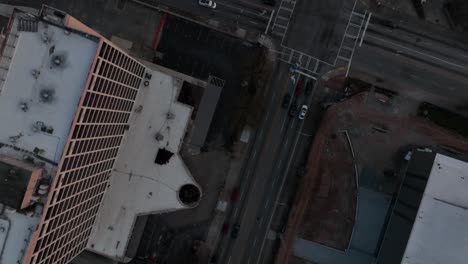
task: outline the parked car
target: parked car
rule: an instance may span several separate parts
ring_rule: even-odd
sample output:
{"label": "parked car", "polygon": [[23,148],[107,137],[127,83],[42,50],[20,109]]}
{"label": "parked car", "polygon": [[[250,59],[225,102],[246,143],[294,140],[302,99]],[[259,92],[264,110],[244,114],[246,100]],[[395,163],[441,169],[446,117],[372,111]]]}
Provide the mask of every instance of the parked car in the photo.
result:
{"label": "parked car", "polygon": [[230,199],[232,203],[234,203],[238,201],[240,195],[240,191],[239,187],[236,187],[236,189],[235,187],[231,193],[231,195]]}
{"label": "parked car", "polygon": [[274,6],[276,5],[276,1],[274,0],[263,0],[263,3],[267,5]]}
{"label": "parked car", "polygon": [[291,95],[288,93],[286,93],[283,98],[282,105],[283,108],[287,108],[288,107],[291,100]]}
{"label": "parked car", "polygon": [[296,102],[293,102],[290,107],[289,111],[289,115],[292,117],[296,115],[297,110],[297,106]]}
{"label": "parked car", "polygon": [[298,82],[296,87],[295,92],[296,97],[300,96],[303,92],[304,90],[304,78],[302,77],[301,76]]}
{"label": "parked car", "polygon": [[200,0],[198,1],[199,5],[200,5],[204,7],[215,9],[216,7],[216,2],[215,2],[211,0]]}
{"label": "parked car", "polygon": [[231,238],[235,239],[236,238],[237,238],[240,228],[240,223],[239,225],[238,223],[234,225],[231,232]]}
{"label": "parked car", "polygon": [[313,83],[314,82],[311,81],[307,82],[305,90],[305,95],[307,95],[307,96],[311,94],[313,87]]}
{"label": "parked car", "polygon": [[229,223],[227,222],[225,222],[222,227],[222,234],[227,234],[229,230]]}
{"label": "parked car", "polygon": [[308,106],[306,105],[302,105],[298,118],[301,120],[303,120],[305,117],[308,110]]}

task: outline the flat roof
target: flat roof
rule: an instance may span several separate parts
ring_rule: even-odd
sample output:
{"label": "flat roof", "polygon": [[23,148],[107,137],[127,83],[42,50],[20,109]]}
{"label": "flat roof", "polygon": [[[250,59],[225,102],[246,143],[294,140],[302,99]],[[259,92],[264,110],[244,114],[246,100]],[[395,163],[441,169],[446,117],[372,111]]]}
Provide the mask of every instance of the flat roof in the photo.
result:
{"label": "flat roof", "polygon": [[468,247],[466,242],[468,235],[468,163],[438,153],[435,158],[422,200],[411,233],[402,262],[404,264],[417,264],[421,263],[430,264],[446,263],[455,264],[464,264],[468,258]]}
{"label": "flat roof", "polygon": [[411,158],[407,166],[403,182],[401,183],[399,192],[394,203],[378,255],[377,264],[389,264],[400,263],[402,259],[417,213],[432,167],[436,153],[431,151],[427,151],[423,149],[417,149],[412,151]]}
{"label": "flat roof", "polygon": [[20,209],[32,172],[20,167],[16,167],[10,164],[5,163],[0,160],[0,203],[12,208],[16,209]]}
{"label": "flat roof", "polygon": [[[137,217],[143,215],[169,212],[180,209],[189,208],[180,202],[178,198],[178,190],[185,184],[193,184],[198,186],[178,153],[181,147],[192,111],[192,107],[177,102],[178,94],[182,86],[182,81],[158,71],[151,71],[152,77],[149,87],[141,87],[135,104],[137,112],[132,115],[130,123],[130,128],[122,145],[111,180],[110,185],[100,209],[86,249],[121,261],[126,261],[126,253],[128,246]],[[173,153],[167,164],[160,165],[155,163],[156,155],[161,148]],[[154,138],[158,132],[163,137],[158,141]],[[169,111],[172,118],[167,118]]]}
{"label": "flat roof", "polygon": [[25,214],[21,214],[14,210],[5,207],[0,219],[0,229],[5,230],[0,233],[0,263],[11,264],[21,263],[25,252],[29,243],[30,238],[40,221],[42,208],[38,208],[34,211]]}
{"label": "flat roof", "polygon": [[[47,177],[55,175],[56,167],[60,161],[88,76],[98,48],[97,38],[55,26],[30,15],[17,11],[0,60],[0,75],[3,80],[0,84],[0,154],[10,158],[32,162],[46,171]],[[0,201],[0,225],[4,231],[0,233],[0,257],[0,263],[20,263],[26,251],[33,232],[35,231],[42,215],[42,205],[37,205],[26,210],[17,210],[14,206],[23,192],[26,179],[21,178],[8,190],[12,196],[10,201]],[[2,184],[1,194],[5,195],[4,191],[8,186]],[[4,172],[10,168],[2,167],[0,169]],[[17,188],[13,194],[13,188]]]}
{"label": "flat roof", "polygon": [[224,80],[218,78],[210,75],[207,85],[204,89],[203,95],[198,109],[194,123],[194,130],[191,136],[191,144],[196,147],[204,147],[206,139],[208,135],[209,129],[211,126],[212,120],[218,104],[219,98],[224,87]]}
{"label": "flat roof", "polygon": [[[3,55],[13,57],[7,67],[6,77],[0,92],[0,143],[11,146],[0,148],[0,154],[12,155],[22,159],[25,153],[33,153],[35,149],[43,157],[56,163],[60,161],[73,119],[74,119],[80,98],[83,92],[90,68],[95,57],[98,45],[97,41],[38,20],[37,25],[37,32],[19,31],[10,33],[9,44],[15,46],[14,50],[7,47]],[[11,29],[16,31],[18,27],[18,18]],[[60,57],[60,65],[55,65],[53,60]],[[19,152],[11,147],[24,151]]]}

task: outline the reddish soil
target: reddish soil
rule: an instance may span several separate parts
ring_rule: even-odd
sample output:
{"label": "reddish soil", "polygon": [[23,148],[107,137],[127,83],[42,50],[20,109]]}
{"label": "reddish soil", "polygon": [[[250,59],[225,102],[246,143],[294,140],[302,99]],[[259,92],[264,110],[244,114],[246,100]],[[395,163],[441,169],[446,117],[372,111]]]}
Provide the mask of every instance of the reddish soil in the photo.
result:
{"label": "reddish soil", "polygon": [[310,194],[310,202],[306,211],[303,217],[303,222],[299,230],[299,237],[316,242],[326,246],[336,248],[342,250],[347,250],[353,227],[356,207],[356,186],[354,173],[353,161],[345,133],[336,133],[328,137],[325,142],[325,146],[324,150],[321,154],[320,164],[318,173],[322,176],[317,181],[318,188],[316,192]]}
{"label": "reddish soil", "polygon": [[[297,236],[316,241],[325,245],[337,248],[343,248],[349,242],[349,235],[352,230],[356,200],[355,195],[354,168],[346,140],[340,131],[346,128],[349,132],[356,156],[356,162],[359,170],[368,166],[381,170],[394,167],[396,158],[402,158],[401,148],[410,145],[434,147],[446,146],[468,153],[468,140],[416,116],[415,111],[417,102],[405,105],[397,105],[390,109],[387,105],[379,103],[375,99],[374,94],[362,93],[350,99],[331,106],[324,116],[317,132],[309,155],[307,173],[300,184],[295,205],[291,211],[283,243],[280,249],[276,260],[277,264],[292,263],[301,263],[292,254],[292,244]],[[385,185],[382,191],[392,192],[394,185],[385,190]],[[330,136],[337,134],[335,140]],[[385,132],[377,131],[382,128]]]}

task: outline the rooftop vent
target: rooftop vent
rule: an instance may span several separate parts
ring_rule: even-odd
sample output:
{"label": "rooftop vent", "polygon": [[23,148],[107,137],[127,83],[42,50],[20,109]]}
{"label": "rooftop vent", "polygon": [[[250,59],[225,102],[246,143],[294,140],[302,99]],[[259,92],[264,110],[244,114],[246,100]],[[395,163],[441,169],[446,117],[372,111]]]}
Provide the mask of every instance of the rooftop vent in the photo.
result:
{"label": "rooftop vent", "polygon": [[201,197],[201,191],[198,187],[193,184],[184,184],[180,189],[178,193],[178,196],[181,202],[185,205],[190,206],[194,206],[200,201]]}
{"label": "rooftop vent", "polygon": [[20,102],[19,107],[23,112],[27,112],[29,108],[27,103],[25,102]]}
{"label": "rooftop vent", "polygon": [[64,65],[65,61],[65,56],[63,55],[53,55],[51,59],[51,66],[54,67],[62,67]]}
{"label": "rooftop vent", "polygon": [[48,103],[52,101],[53,101],[54,95],[55,94],[54,90],[48,89],[42,89],[40,92],[40,100],[44,103]]}
{"label": "rooftop vent", "polygon": [[175,154],[171,152],[163,148],[164,149],[159,149],[159,150],[156,156],[155,163],[159,165],[164,165],[168,163],[170,159],[170,158]]}

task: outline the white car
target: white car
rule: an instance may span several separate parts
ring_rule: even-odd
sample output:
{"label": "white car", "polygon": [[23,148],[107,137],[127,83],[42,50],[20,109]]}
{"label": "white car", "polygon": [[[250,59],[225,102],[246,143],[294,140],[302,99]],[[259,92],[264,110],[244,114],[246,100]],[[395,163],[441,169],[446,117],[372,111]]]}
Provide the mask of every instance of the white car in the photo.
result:
{"label": "white car", "polygon": [[200,0],[198,1],[199,5],[210,8],[215,9],[216,7],[216,3],[214,1],[210,0]]}
{"label": "white car", "polygon": [[308,110],[308,106],[306,105],[302,105],[298,118],[301,120],[304,120],[306,114]]}

